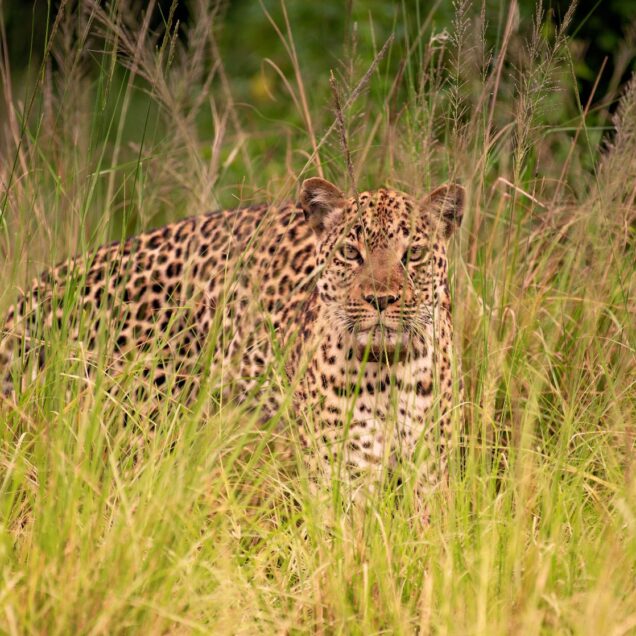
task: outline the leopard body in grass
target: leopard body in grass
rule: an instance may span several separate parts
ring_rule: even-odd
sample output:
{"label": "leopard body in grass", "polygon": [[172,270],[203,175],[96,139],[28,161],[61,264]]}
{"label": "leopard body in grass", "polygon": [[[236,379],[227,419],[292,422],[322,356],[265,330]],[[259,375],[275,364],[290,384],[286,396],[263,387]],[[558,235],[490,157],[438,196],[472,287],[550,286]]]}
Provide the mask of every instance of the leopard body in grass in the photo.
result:
{"label": "leopard body in grass", "polygon": [[[216,338],[207,365],[225,365],[237,395],[246,395],[284,351],[284,374],[292,386],[298,427],[311,467],[328,476],[337,468],[351,478],[379,473],[415,457],[426,489],[440,485],[447,470],[447,453],[453,438],[453,410],[461,396],[461,382],[454,352],[446,254],[449,237],[462,221],[464,189],[448,184],[419,199],[386,187],[348,197],[324,179],[312,178],[302,184],[299,203],[218,211],[166,225],[61,264],[39,277],[8,311],[0,340],[0,383],[7,402],[33,378],[21,372],[19,362],[32,357],[35,371],[47,363],[43,343],[47,329],[61,330],[69,341],[80,341],[86,352],[107,350],[109,376],[114,376],[137,359],[139,382],[162,388],[196,390],[201,358],[213,332]],[[71,280],[76,288],[78,316],[68,316],[62,300]],[[271,414],[279,408],[280,392],[269,390],[264,412]],[[142,352],[152,349],[146,363]]]}

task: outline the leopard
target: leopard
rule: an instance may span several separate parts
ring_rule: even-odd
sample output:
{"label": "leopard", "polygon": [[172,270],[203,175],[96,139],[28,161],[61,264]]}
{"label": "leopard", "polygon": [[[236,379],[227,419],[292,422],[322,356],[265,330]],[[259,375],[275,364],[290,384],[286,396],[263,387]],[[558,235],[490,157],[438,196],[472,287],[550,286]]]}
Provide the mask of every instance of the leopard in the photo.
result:
{"label": "leopard", "polygon": [[[264,395],[263,418],[274,417],[291,391],[293,420],[309,471],[327,481],[337,479],[371,488],[406,462],[416,466],[418,497],[426,497],[448,480],[448,456],[461,427],[462,382],[459,356],[454,345],[448,262],[449,243],[463,219],[465,189],[457,183],[446,183],[419,197],[388,187],[345,195],[337,186],[318,176],[303,180],[297,201],[220,210],[183,219],[69,259],[37,276],[9,309],[0,334],[0,388],[4,403],[14,401],[47,365],[46,338],[52,330],[90,354],[106,353],[108,377],[116,377],[134,362],[139,383],[196,396],[204,371],[222,366],[230,392],[239,402],[254,394]],[[281,361],[284,382],[263,392],[262,377]],[[76,296],[70,316],[65,300],[72,291]],[[87,377],[100,365],[86,364]],[[31,359],[30,373],[23,362]]]}

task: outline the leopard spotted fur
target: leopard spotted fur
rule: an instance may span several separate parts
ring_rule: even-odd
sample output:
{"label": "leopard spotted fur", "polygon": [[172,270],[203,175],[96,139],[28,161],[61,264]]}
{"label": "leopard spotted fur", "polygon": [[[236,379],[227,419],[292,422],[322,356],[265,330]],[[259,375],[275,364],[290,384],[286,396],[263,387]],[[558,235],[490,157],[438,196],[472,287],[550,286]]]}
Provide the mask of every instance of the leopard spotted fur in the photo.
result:
{"label": "leopard spotted fur", "polygon": [[[7,313],[0,342],[0,381],[5,400],[14,398],[46,364],[46,333],[53,328],[89,352],[106,351],[108,375],[116,377],[132,360],[139,365],[139,381],[195,392],[201,359],[213,332],[216,337],[206,364],[228,368],[236,396],[248,394],[283,351],[286,358],[284,371],[294,393],[294,407],[301,437],[313,469],[330,477],[336,468],[351,479],[370,474],[376,480],[385,468],[416,459],[426,488],[435,488],[445,477],[448,450],[453,438],[453,414],[462,398],[459,366],[454,350],[448,282],[447,240],[461,222],[465,192],[458,185],[445,185],[420,199],[386,188],[347,197],[325,180],[313,177],[302,184],[299,205],[263,206],[214,212],[180,221],[98,249],[92,254],[68,261],[38,277]],[[281,391],[267,390],[266,415],[279,409]],[[74,316],[67,315],[63,299],[72,281],[76,296]],[[30,376],[21,371],[25,359],[32,358],[34,371]],[[153,353],[145,361],[144,352],[151,348]]]}

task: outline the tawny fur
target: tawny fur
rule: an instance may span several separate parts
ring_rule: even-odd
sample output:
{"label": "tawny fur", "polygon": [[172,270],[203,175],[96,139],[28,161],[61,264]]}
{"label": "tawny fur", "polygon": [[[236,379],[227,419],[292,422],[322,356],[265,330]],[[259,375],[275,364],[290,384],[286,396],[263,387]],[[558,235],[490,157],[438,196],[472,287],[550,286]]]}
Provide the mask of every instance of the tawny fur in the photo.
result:
{"label": "tawny fur", "polygon": [[[453,406],[462,395],[453,343],[447,264],[447,239],[462,220],[463,191],[456,186],[445,186],[420,200],[386,188],[347,198],[334,186],[318,178],[304,182],[299,205],[266,206],[219,211],[177,222],[97,250],[94,254],[64,263],[40,276],[9,311],[0,343],[0,368],[3,394],[11,400],[17,384],[23,389],[34,377],[20,374],[16,362],[31,357],[35,371],[47,362],[42,340],[48,329],[62,329],[70,341],[81,342],[87,352],[106,350],[108,374],[114,377],[133,361],[140,367],[139,381],[195,392],[202,364],[223,365],[232,373],[235,394],[245,396],[276,358],[274,350],[287,351],[286,373],[295,391],[294,408],[311,469],[331,477],[335,470],[350,479],[371,475],[375,481],[385,470],[415,459],[425,492],[439,485],[446,474],[447,453],[452,440]],[[62,299],[70,279],[79,287],[76,317],[64,316]],[[279,407],[281,393],[270,389],[265,410],[271,414]],[[202,357],[212,333],[216,334],[210,357]]]}

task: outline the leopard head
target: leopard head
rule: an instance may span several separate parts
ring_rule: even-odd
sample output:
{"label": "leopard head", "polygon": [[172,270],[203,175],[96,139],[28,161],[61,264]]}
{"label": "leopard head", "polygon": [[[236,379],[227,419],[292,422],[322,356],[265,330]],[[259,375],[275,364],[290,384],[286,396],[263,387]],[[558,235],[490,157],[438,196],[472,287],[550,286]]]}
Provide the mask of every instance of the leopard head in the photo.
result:
{"label": "leopard head", "polygon": [[320,178],[310,178],[302,184],[300,200],[307,220],[317,235],[318,294],[322,304],[326,307],[333,329],[355,342],[359,353],[367,350],[373,355],[407,349],[414,340],[425,340],[430,337],[435,311],[450,309],[448,286],[447,244],[450,237],[461,224],[465,194],[461,186],[454,184],[443,185],[420,199],[386,188],[361,193],[354,197],[347,197],[334,185]]}

